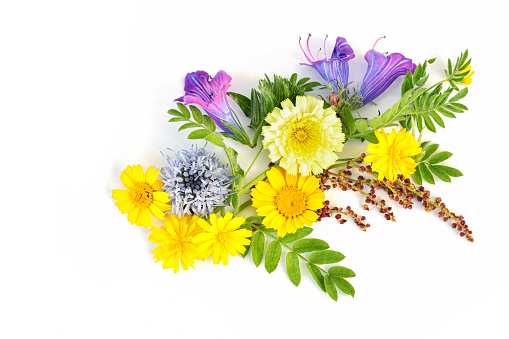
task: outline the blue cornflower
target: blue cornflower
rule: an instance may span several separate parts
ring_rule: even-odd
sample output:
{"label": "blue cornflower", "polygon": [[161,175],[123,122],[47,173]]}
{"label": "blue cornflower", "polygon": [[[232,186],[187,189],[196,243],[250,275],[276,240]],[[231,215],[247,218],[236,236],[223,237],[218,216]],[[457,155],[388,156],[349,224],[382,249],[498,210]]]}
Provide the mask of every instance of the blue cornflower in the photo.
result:
{"label": "blue cornflower", "polygon": [[164,184],[162,188],[165,192],[169,193],[170,203],[172,207],[171,213],[179,215],[194,214],[201,217],[213,213],[215,207],[228,205],[227,200],[228,196],[231,192],[230,186],[232,182],[232,177],[227,176],[227,167],[220,164],[216,156],[209,153],[203,148],[193,145],[190,150],[182,150],[175,153],[175,159],[169,156],[165,156],[168,166],[161,168],[160,172]]}

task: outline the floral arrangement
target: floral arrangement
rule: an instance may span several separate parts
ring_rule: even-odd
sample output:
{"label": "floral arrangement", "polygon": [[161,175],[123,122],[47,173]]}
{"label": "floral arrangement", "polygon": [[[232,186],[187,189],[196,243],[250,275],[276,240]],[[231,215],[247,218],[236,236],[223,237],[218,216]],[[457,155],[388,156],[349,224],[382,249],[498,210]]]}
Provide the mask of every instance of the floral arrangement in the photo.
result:
{"label": "floral arrangement", "polygon": [[[150,228],[149,241],[159,244],[153,251],[155,260],[176,273],[212,256],[212,263],[227,265],[230,256],[250,254],[256,267],[263,263],[269,274],[276,269],[285,253],[285,268],[291,282],[298,287],[304,265],[318,286],[336,301],[339,292],[353,296],[355,290],[348,279],[356,275],[351,269],[338,265],[346,256],[331,249],[326,241],[309,237],[318,221],[332,217],[342,224],[351,219],[364,232],[370,227],[365,218],[350,207],[335,206],[324,194],[329,189],[358,192],[364,201],[362,211],[377,210],[388,220],[396,221],[390,201],[410,210],[417,201],[427,212],[436,211],[443,222],[450,222],[462,237],[473,243],[472,233],[462,216],[449,210],[440,198],[432,198],[430,192],[422,186],[423,182],[434,184],[436,180],[448,181],[463,174],[458,170],[442,164],[453,153],[438,150],[440,145],[424,138],[425,131],[437,132],[437,125],[444,128],[444,118],[454,118],[468,108],[459,102],[467,95],[472,74],[467,50],[453,62],[449,58],[444,78],[435,84],[428,85],[428,66],[434,63],[435,58],[418,64],[399,53],[381,54],[373,48],[366,53],[367,70],[360,86],[349,80],[349,61],[356,56],[345,38],[337,37],[331,56],[327,54],[327,37],[323,43],[323,57],[310,51],[310,35],[304,46],[298,41],[307,63],[301,64],[315,69],[324,81],[318,82],[293,74],[288,79],[277,75],[263,78],[248,96],[229,91],[232,78],[222,69],[213,78],[205,71],[189,72],[185,78],[184,95],[176,100],[176,108],[170,109],[171,123],[183,123],[178,130],[194,140],[203,139],[212,145],[201,148],[195,145],[188,150],[170,150],[164,156],[167,165],[159,169],[150,166],[145,173],[141,165],[128,166],[119,176],[126,189],[114,189],[112,196],[121,212],[126,213],[131,224]],[[403,77],[400,99],[390,108],[374,117],[366,117],[374,106],[370,105],[399,77]],[[354,158],[341,158],[340,154],[354,138],[366,142],[366,152]],[[238,164],[238,154],[241,147],[260,148],[251,164]],[[253,165],[261,160],[264,165],[269,161],[259,158],[262,149],[268,149],[270,162],[261,173],[252,173]],[[232,99],[249,120],[247,128],[243,126],[229,104]],[[214,148],[225,151],[229,164],[222,164],[213,152]],[[237,142],[239,148],[227,147],[226,138]],[[308,95],[313,91],[320,96]]]}

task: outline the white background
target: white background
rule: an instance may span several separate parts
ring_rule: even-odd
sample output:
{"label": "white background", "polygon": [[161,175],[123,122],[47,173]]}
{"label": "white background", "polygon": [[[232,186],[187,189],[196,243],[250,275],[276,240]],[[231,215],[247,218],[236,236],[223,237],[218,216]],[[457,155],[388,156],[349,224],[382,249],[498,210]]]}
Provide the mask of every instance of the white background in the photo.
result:
{"label": "white background", "polygon": [[[405,1],[331,1],[323,2],[229,1],[17,1],[0,5],[1,196],[0,263],[0,338],[249,338],[270,337],[315,338],[325,336],[351,338],[507,338],[508,292],[506,147],[507,109],[505,92],[508,54],[505,17],[493,1],[422,1],[418,6]],[[366,66],[363,56],[380,36],[388,36],[377,45],[379,52],[399,52],[417,61],[438,57],[430,69],[435,80],[440,78],[448,57],[455,58],[468,47],[475,73],[468,97],[462,101],[471,109],[457,119],[446,119],[446,129],[425,136],[455,154],[446,163],[462,170],[464,177],[430,187],[434,196],[441,196],[451,209],[464,215],[474,233],[475,242],[471,245],[434,214],[427,214],[420,207],[408,212],[395,207],[396,223],[387,222],[375,211],[365,213],[372,227],[364,234],[352,222],[340,225],[331,220],[315,225],[314,236],[327,240],[332,248],[347,255],[342,263],[358,274],[350,280],[356,289],[355,299],[341,293],[336,303],[319,289],[304,270],[301,286],[293,287],[282,266],[269,275],[262,266],[256,269],[251,259],[233,258],[228,266],[197,262],[196,269],[175,274],[153,262],[147,228],[132,226],[113,203],[110,190],[122,187],[118,175],[129,164],[164,166],[160,150],[188,148],[186,133],[176,134],[179,124],[169,124],[166,111],[174,106],[173,99],[182,95],[185,73],[202,69],[214,74],[222,68],[233,77],[231,90],[247,95],[264,73],[288,76],[294,72],[320,80],[311,68],[298,65],[306,61],[298,46],[298,38],[312,32],[312,49],[317,50],[327,33],[329,56],[336,36],[346,37],[358,56],[351,63],[351,81],[361,81]],[[367,117],[387,108],[399,96],[399,80],[377,102],[362,111]],[[362,212],[360,198],[339,193],[328,196],[336,203]],[[256,151],[239,148],[240,161],[246,165]],[[345,155],[357,155],[366,146],[352,141]]]}

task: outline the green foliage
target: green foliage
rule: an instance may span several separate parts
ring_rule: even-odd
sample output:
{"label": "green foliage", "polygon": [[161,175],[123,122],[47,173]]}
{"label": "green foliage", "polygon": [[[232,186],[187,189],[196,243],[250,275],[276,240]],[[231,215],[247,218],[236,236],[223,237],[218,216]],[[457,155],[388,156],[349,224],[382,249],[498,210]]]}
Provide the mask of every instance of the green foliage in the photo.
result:
{"label": "green foliage", "polygon": [[167,113],[176,117],[170,119],[169,122],[187,122],[179,128],[179,132],[185,129],[197,128],[188,135],[188,139],[203,139],[217,146],[224,148],[225,146],[222,135],[216,131],[216,126],[212,119],[207,115],[203,115],[197,107],[193,106],[189,106],[191,113],[185,105],[181,103],[177,103],[178,109],[170,109]]}
{"label": "green foliage", "polygon": [[419,185],[422,185],[423,180],[431,184],[435,184],[435,177],[446,182],[451,182],[451,177],[458,177],[463,175],[459,170],[448,166],[438,165],[448,159],[452,156],[452,153],[447,151],[437,152],[439,145],[426,141],[421,144],[423,152],[414,158],[418,164],[415,172],[412,176],[413,180]]}
{"label": "green foliage", "polygon": [[266,126],[265,117],[277,107],[281,108],[281,102],[289,98],[295,104],[296,97],[304,94],[310,91],[315,87],[321,85],[317,82],[308,82],[310,78],[303,78],[297,81],[297,75],[295,72],[289,79],[276,75],[273,76],[273,82],[267,76],[259,81],[258,89],[252,89],[250,98],[238,93],[230,92],[227,93],[238,105],[245,115],[251,119],[249,126],[254,132],[253,142],[251,146],[255,147],[264,125]]}
{"label": "green foliage", "polygon": [[[334,266],[330,267],[328,272],[318,265],[333,264],[343,260],[345,256],[339,252],[328,249],[329,245],[324,240],[305,238],[314,230],[308,226],[298,230],[293,234],[288,234],[281,238],[274,235],[274,231],[251,223],[261,224],[263,218],[257,217],[251,217],[246,220],[246,225],[249,225],[256,230],[251,240],[251,250],[253,261],[258,268],[265,257],[265,268],[269,274],[274,271],[278,266],[282,256],[283,248],[288,250],[285,261],[286,267],[286,271],[291,282],[296,286],[300,284],[302,276],[301,269],[301,261],[306,262],[306,267],[311,276],[318,286],[334,300],[337,300],[338,296],[337,288],[347,295],[354,296],[354,289],[344,278],[354,277],[355,273],[351,270],[345,267],[339,266]],[[265,250],[266,238],[270,238],[267,248]],[[304,253],[309,253],[308,257],[304,257]]]}
{"label": "green foliage", "polygon": [[457,84],[462,82],[467,75],[469,74],[469,70],[467,70],[468,66],[470,65],[471,59],[468,59],[468,48],[465,52],[461,53],[461,55],[457,58],[453,68],[450,58],[448,61],[448,68],[444,71],[448,81],[452,88],[459,91]]}

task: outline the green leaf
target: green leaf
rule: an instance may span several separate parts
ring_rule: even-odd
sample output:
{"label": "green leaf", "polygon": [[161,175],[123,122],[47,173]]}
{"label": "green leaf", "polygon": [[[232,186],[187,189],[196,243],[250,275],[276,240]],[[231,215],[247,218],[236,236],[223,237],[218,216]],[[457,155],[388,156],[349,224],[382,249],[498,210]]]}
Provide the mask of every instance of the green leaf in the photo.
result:
{"label": "green leaf", "polygon": [[188,120],[190,119],[190,115],[191,116],[189,111],[184,104],[180,103],[177,103],[177,105],[179,109],[183,116],[184,117]]}
{"label": "green leaf", "polygon": [[346,134],[349,135],[355,133],[355,121],[351,112],[348,108],[344,108],[339,114],[342,121],[343,125],[346,129]]}
{"label": "green leaf", "polygon": [[374,130],[370,130],[368,133],[363,135],[364,138],[369,142],[374,144],[378,144],[379,142],[375,134],[374,135]]}
{"label": "green leaf", "polygon": [[328,264],[335,263],[339,262],[345,258],[345,256],[341,253],[336,251],[330,250],[323,250],[325,251],[321,251],[313,253],[309,256],[309,259],[312,263],[317,264]]}
{"label": "green leaf", "polygon": [[450,176],[444,171],[434,165],[430,165],[429,168],[433,174],[434,174],[440,179],[445,182],[451,182]]}
{"label": "green leaf", "polygon": [[235,192],[230,195],[231,204],[235,211],[237,209],[239,205],[239,198],[237,192]]}
{"label": "green leaf", "polygon": [[192,128],[198,128],[202,127],[201,125],[194,122],[188,122],[190,123],[183,124],[178,130],[179,132],[185,129]]}
{"label": "green leaf", "polygon": [[462,172],[455,168],[447,166],[439,165],[434,165],[434,167],[444,172],[448,175],[452,177],[458,177],[463,176]]}
{"label": "green leaf", "polygon": [[465,97],[468,93],[468,89],[469,88],[465,87],[456,94],[450,99],[449,98],[449,102],[455,102]]}
{"label": "green leaf", "polygon": [[378,129],[378,128],[382,123],[382,122],[380,117],[374,117],[369,120],[369,126],[373,128],[374,129]]}
{"label": "green leaf", "polygon": [[300,285],[301,278],[301,274],[299,261],[298,256],[297,254],[293,252],[289,252],[286,256],[286,268],[288,276],[291,282],[296,286]]}
{"label": "green leaf", "polygon": [[443,128],[445,128],[445,125],[443,119],[434,111],[432,110],[428,112],[434,120],[438,123],[437,124]]}
{"label": "green leaf", "polygon": [[424,163],[420,163],[418,166],[419,169],[423,179],[427,182],[431,184],[435,184],[435,182],[434,178],[432,174],[429,170]]}
{"label": "green leaf", "polygon": [[227,95],[231,97],[237,104],[245,115],[250,118],[251,116],[251,100],[245,96],[241,94],[233,92],[227,92]]}
{"label": "green leaf", "polygon": [[422,116],[424,120],[426,126],[430,131],[435,132],[436,132],[436,128],[434,124],[431,119],[427,113],[423,113]]}
{"label": "green leaf", "polygon": [[329,248],[329,245],[324,241],[320,239],[303,239],[294,243],[292,247],[294,252],[299,253],[304,253],[308,252],[324,250]]}
{"label": "green leaf", "polygon": [[167,122],[180,122],[187,121],[189,120],[184,117],[175,117],[168,120],[170,121]]}
{"label": "green leaf", "polygon": [[190,107],[192,114],[193,118],[197,123],[202,124],[203,122],[203,115],[200,110],[196,107],[194,106],[190,106]]}
{"label": "green leaf", "polygon": [[432,144],[427,147],[426,146],[423,150],[425,153],[421,160],[422,161],[426,160],[428,158],[438,149],[439,145],[440,144]]}
{"label": "green leaf", "polygon": [[338,296],[335,284],[331,277],[332,276],[326,275],[324,277],[324,286],[328,295],[334,300],[337,301]]}
{"label": "green leaf", "polygon": [[332,276],[344,278],[353,277],[357,276],[356,275],[351,269],[345,267],[339,266],[334,266],[329,269],[328,273]]}
{"label": "green leaf", "polygon": [[258,267],[260,264],[262,260],[264,251],[265,242],[265,238],[264,234],[260,231],[258,231],[252,236],[251,245],[252,256],[254,264]]}
{"label": "green leaf", "polygon": [[212,133],[208,130],[204,129],[199,129],[194,131],[193,131],[188,135],[188,139],[203,139]]}
{"label": "green leaf", "polygon": [[352,285],[347,281],[343,278],[334,276],[331,276],[331,277],[338,288],[344,293],[353,297],[354,297],[355,291]]}
{"label": "green leaf", "polygon": [[412,175],[412,177],[416,184],[421,185],[422,185],[422,178],[419,167],[417,167],[416,166],[415,171]]}
{"label": "green leaf", "polygon": [[360,133],[364,133],[366,132],[368,128],[368,124],[367,124],[366,120],[360,119],[356,120],[355,121],[355,125],[356,131],[357,129]]}
{"label": "green leaf", "polygon": [[434,155],[430,158],[428,162],[431,164],[436,164],[442,162],[446,160],[452,156],[452,154],[451,152],[443,151],[445,152],[440,152]]}
{"label": "green leaf", "polygon": [[319,287],[325,292],[326,292],[324,281],[324,278],[320,269],[315,265],[311,263],[306,263],[306,266],[311,275]]}
{"label": "green leaf", "polygon": [[310,227],[303,227],[305,228],[296,229],[298,230],[294,233],[288,233],[283,237],[279,240],[283,243],[291,243],[301,239],[305,237],[310,234],[314,230]]}
{"label": "green leaf", "polygon": [[214,132],[216,129],[216,125],[214,121],[208,115],[204,115],[203,118],[203,124],[206,128],[212,132]]}
{"label": "green leaf", "polygon": [[166,113],[176,116],[181,117],[183,116],[182,113],[175,109],[171,109]]}
{"label": "green leaf", "polygon": [[269,245],[266,252],[265,257],[265,267],[267,271],[269,274],[273,272],[277,267],[279,263],[280,257],[281,259],[282,248],[281,244],[277,241],[272,241]]}
{"label": "green leaf", "polygon": [[215,145],[223,148],[225,145],[223,141],[223,139],[219,134],[215,133],[210,133],[203,139],[210,142]]}

